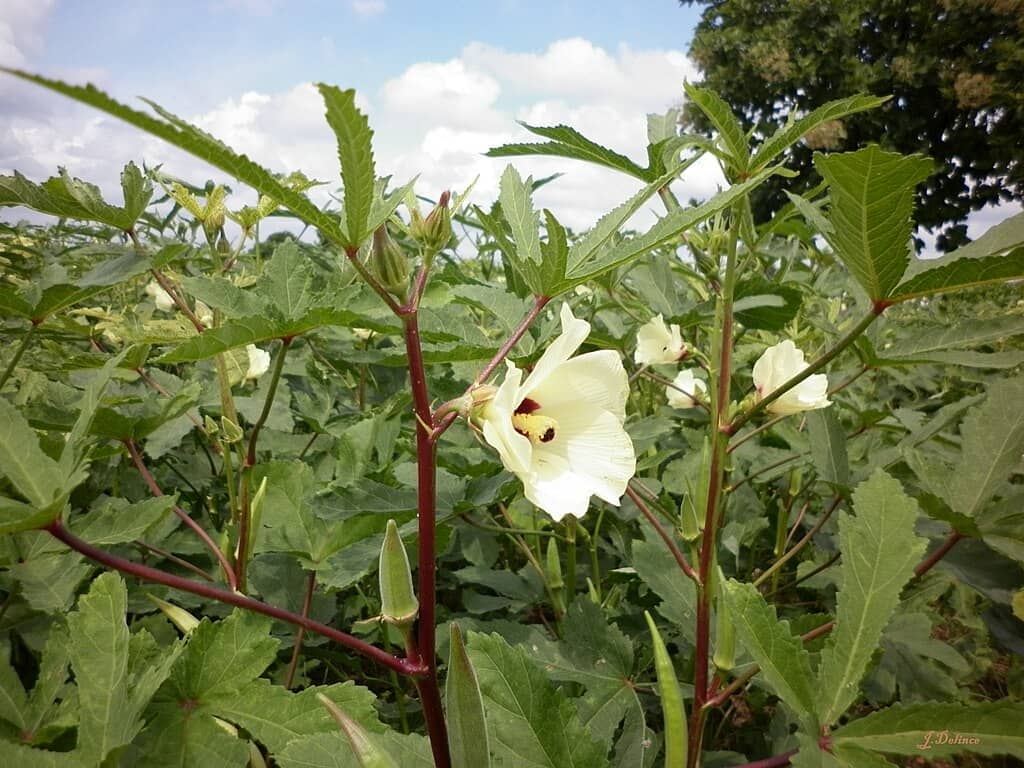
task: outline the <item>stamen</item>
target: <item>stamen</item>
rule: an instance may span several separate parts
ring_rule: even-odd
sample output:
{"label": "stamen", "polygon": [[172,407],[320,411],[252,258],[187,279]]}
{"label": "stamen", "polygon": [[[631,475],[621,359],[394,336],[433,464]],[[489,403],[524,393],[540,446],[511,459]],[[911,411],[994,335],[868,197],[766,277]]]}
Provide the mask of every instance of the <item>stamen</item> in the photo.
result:
{"label": "stamen", "polygon": [[532,444],[549,443],[556,437],[558,424],[553,418],[534,412],[521,412],[517,411],[512,417],[512,424],[515,431],[529,439]]}

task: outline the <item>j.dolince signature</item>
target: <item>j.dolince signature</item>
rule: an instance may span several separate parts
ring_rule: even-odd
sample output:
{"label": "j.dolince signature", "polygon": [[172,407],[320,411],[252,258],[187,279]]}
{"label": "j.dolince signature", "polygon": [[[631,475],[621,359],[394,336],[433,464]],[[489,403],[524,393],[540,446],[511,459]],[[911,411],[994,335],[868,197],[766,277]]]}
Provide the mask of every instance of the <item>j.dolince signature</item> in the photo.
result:
{"label": "j.dolince signature", "polygon": [[980,738],[969,734],[955,733],[951,733],[947,730],[940,731],[930,731],[926,732],[921,743],[916,745],[919,750],[931,750],[934,745],[959,745],[968,746],[980,744]]}

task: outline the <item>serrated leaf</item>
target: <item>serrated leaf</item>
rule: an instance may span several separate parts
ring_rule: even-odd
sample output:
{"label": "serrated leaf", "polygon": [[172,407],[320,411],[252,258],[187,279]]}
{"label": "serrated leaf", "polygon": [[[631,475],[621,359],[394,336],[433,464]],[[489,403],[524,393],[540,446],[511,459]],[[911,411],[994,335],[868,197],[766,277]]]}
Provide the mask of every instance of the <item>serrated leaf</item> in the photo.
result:
{"label": "serrated leaf", "polygon": [[341,242],[348,241],[337,218],[320,210],[304,195],[289,188],[269,171],[251,161],[246,155],[235,152],[218,140],[154,104],[148,102],[163,119],[159,119],[121,104],[93,86],[76,86],[9,68],[0,68],[0,70],[47,88],[112,115],[194,155],[278,201],[305,222],[318,228],[328,238]]}
{"label": "serrated leaf", "polygon": [[891,295],[906,271],[909,261],[909,244],[913,226],[912,217],[915,187],[933,173],[934,165],[930,159],[919,156],[905,156],[881,150],[876,144],[856,152],[828,155],[814,154],[815,166],[829,185],[829,218],[834,231],[827,236],[837,255],[873,300],[885,299]]}
{"label": "serrated leaf", "polygon": [[10,567],[11,574],[16,580],[23,596],[31,607],[39,611],[49,613],[63,613],[71,609],[79,584],[93,570],[93,566],[76,553],[63,552],[42,554],[33,556],[23,562],[14,563]]}
{"label": "serrated leaf", "polygon": [[956,480],[952,485],[948,499],[950,506],[957,512],[968,517],[975,517],[1020,463],[1024,448],[1024,408],[1019,407],[1024,401],[1024,377],[997,380],[989,387],[985,402],[980,408],[972,409],[965,418],[961,426],[962,441],[960,459],[954,473]]}
{"label": "serrated leaf", "polygon": [[450,652],[447,677],[445,683],[445,711],[447,719],[449,743],[453,768],[487,768],[490,764],[490,753],[482,699],[478,679],[465,648],[461,633],[456,624],[452,623],[450,631]]}
{"label": "serrated leaf", "polygon": [[603,750],[585,731],[570,701],[554,688],[523,650],[509,646],[500,636],[469,633],[469,656],[478,675],[494,749],[494,765],[521,768],[599,768],[609,765]]}
{"label": "serrated leaf", "polygon": [[309,307],[312,301],[312,275],[308,261],[303,255],[294,241],[287,241],[278,246],[266,266],[262,284],[262,292],[285,318],[292,319],[301,317]]}
{"label": "serrated leaf", "polygon": [[[1024,759],[1024,733],[1019,726],[1024,720],[1024,703],[1003,700],[965,705],[953,703],[928,703],[909,705],[898,704],[872,713],[840,728],[830,736],[836,745],[849,745],[880,752],[908,755],[926,755],[929,760],[967,752],[984,755],[1011,755]],[[957,735],[971,743],[954,743]]]}
{"label": "serrated leaf", "polygon": [[112,286],[126,281],[150,270],[181,258],[190,251],[189,245],[182,243],[174,243],[161,248],[151,256],[143,255],[131,250],[113,258],[108,258],[77,280],[75,284],[80,287]]}
{"label": "serrated leaf", "polygon": [[[0,471],[14,487],[37,511],[46,508],[62,490],[66,478],[58,464],[43,452],[35,432],[18,410],[4,399],[0,397]],[[51,516],[55,517],[59,510],[55,510]]]}
{"label": "serrated leaf", "polygon": [[658,610],[665,618],[673,622],[683,635],[692,643],[695,638],[694,624],[696,615],[696,590],[692,579],[683,577],[673,557],[660,541],[637,541],[632,544],[633,566],[640,577],[662,600]]}
{"label": "serrated leaf", "polygon": [[75,477],[85,461],[88,448],[86,441],[99,408],[101,398],[113,374],[128,354],[129,349],[125,349],[105,362],[88,383],[79,402],[78,415],[68,435],[59,459],[59,468],[68,482],[76,484],[80,481]]}
{"label": "serrated leaf", "polygon": [[17,766],[17,768],[90,768],[90,764],[82,761],[77,753],[71,752],[56,752],[38,749],[0,739],[0,761],[9,766]]}
{"label": "serrated leaf", "polygon": [[636,213],[649,198],[675,177],[679,170],[677,166],[642,188],[627,200],[602,217],[580,238],[570,247],[566,262],[565,274],[574,277],[585,270],[588,275],[598,253],[619,231],[624,224]]}
{"label": "serrated leaf", "polygon": [[[783,173],[783,169],[774,167],[766,169],[718,194],[698,206],[676,209],[657,221],[646,233],[626,240],[610,249],[598,258],[588,263],[582,263],[568,272],[568,278],[562,290],[568,290],[575,285],[580,284],[627,263],[657,247],[668,243],[690,228],[730,206],[773,175]],[[651,188],[644,188],[638,196]]]}
{"label": "serrated leaf", "polygon": [[249,682],[234,692],[207,697],[206,702],[209,712],[242,727],[273,754],[283,751],[290,742],[317,733],[335,732],[337,726],[325,708],[317,699],[318,695],[326,696],[355,720],[370,728],[379,727],[374,706],[375,697],[371,691],[350,682],[325,686],[310,687],[298,693],[294,693],[265,679],[257,679]]}
{"label": "serrated leaf", "polygon": [[188,645],[172,672],[168,684],[180,700],[204,701],[234,694],[264,671],[275,658],[279,642],[269,635],[271,619],[242,610],[235,610],[229,617],[216,623],[204,619],[190,637]]}
{"label": "serrated leaf", "polygon": [[996,343],[1020,334],[1024,334],[1024,315],[1002,315],[1004,316],[976,319],[965,319],[953,325],[941,324],[911,328],[911,336],[899,339],[879,352],[885,359],[903,359],[921,362],[932,361],[942,357],[945,352],[959,348]]}
{"label": "serrated leaf", "polygon": [[894,292],[895,301],[962,289],[967,287],[1024,278],[1024,227],[1024,213],[1019,213],[991,228],[975,241],[969,243],[938,259],[917,259],[912,262],[903,281]]}
{"label": "serrated leaf", "polygon": [[[151,680],[137,693],[129,688],[134,682],[130,673],[130,636],[125,620],[127,605],[127,589],[119,574],[107,572],[97,577],[88,593],[80,599],[78,610],[69,615],[70,660],[77,684],[79,696],[79,732],[78,751],[86,764],[97,765],[103,762],[109,754],[131,742],[143,727],[142,712],[155,688]],[[166,675],[169,664],[154,668],[157,683]]]}
{"label": "serrated leaf", "polygon": [[684,88],[687,98],[706,115],[718,134],[718,142],[724,152],[728,163],[737,175],[747,171],[750,161],[750,151],[746,135],[737,117],[727,103],[712,90],[685,83]]}
{"label": "serrated leaf", "polygon": [[355,91],[351,89],[343,91],[335,86],[319,82],[317,86],[326,106],[326,118],[337,139],[337,148],[344,188],[344,210],[346,221],[347,240],[342,241],[347,248],[358,248],[369,234],[367,224],[374,197],[375,173],[371,142],[373,133],[366,117],[355,104]]}
{"label": "serrated leaf", "polygon": [[190,707],[183,707],[179,702],[154,704],[147,713],[150,718],[146,728],[132,746],[130,752],[135,754],[134,765],[155,768],[236,768],[248,765],[249,749],[246,742],[229,733],[211,717]]}
{"label": "serrated leaf", "polygon": [[99,510],[85,515],[76,515],[71,520],[71,528],[78,537],[96,546],[107,546],[129,542],[144,536],[147,531],[163,519],[170,513],[177,501],[178,495],[174,494],[147,499],[131,504],[122,499],[113,499]]}
{"label": "serrated leaf", "polygon": [[485,153],[489,157],[534,156],[538,155],[555,156],[586,161],[626,173],[637,178],[647,180],[646,171],[628,158],[588,139],[571,127],[564,125],[541,127],[519,122],[522,126],[533,133],[552,140],[544,143],[513,143],[494,148]]}
{"label": "serrated leaf", "polygon": [[837,600],[836,627],[830,635],[822,653],[818,679],[817,715],[822,724],[833,724],[859,696],[859,686],[885,627],[898,604],[901,591],[913,574],[914,567],[924,553],[925,541],[913,533],[918,511],[916,503],[905,494],[900,483],[878,469],[870,478],[858,486],[853,495],[855,517],[842,512],[839,520],[840,548],[843,553],[841,568],[841,587]]}
{"label": "serrated leaf", "polygon": [[181,280],[181,284],[192,297],[203,302],[213,309],[221,310],[227,318],[232,318],[259,315],[268,311],[269,305],[268,300],[253,290],[247,290],[234,285],[231,281],[220,277],[186,277]]}
{"label": "serrated leaf", "polygon": [[749,329],[780,330],[796,316],[802,303],[803,293],[797,288],[758,278],[741,281],[736,287],[734,309],[735,319]]}
{"label": "serrated leaf", "polygon": [[810,411],[806,414],[808,434],[812,460],[820,480],[839,486],[847,486],[850,480],[849,464],[846,446],[846,435],[833,408]]}
{"label": "serrated leaf", "polygon": [[773,606],[768,605],[753,585],[730,580],[722,583],[722,594],[727,603],[729,615],[734,622],[741,642],[761,669],[761,673],[772,688],[796,713],[807,719],[813,718],[814,700],[813,679],[808,652],[804,649],[800,638],[791,633],[788,622],[778,620]]}
{"label": "serrated leaf", "polygon": [[504,216],[510,226],[517,261],[541,264],[542,256],[539,234],[539,217],[532,203],[532,179],[523,180],[515,168],[509,164],[501,177],[499,199]]}
{"label": "serrated leaf", "polygon": [[758,148],[750,162],[750,168],[756,170],[773,161],[776,157],[798,141],[810,131],[823,123],[841,118],[851,114],[876,108],[889,100],[889,96],[878,97],[869,95],[861,94],[829,102],[815,109],[804,117],[797,119],[782,126]]}

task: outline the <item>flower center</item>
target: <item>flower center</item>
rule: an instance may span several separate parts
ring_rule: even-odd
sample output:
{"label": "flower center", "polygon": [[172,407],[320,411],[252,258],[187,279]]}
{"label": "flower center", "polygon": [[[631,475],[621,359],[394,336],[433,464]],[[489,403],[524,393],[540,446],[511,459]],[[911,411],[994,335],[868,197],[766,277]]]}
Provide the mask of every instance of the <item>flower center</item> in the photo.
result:
{"label": "flower center", "polygon": [[533,445],[550,442],[555,438],[558,426],[557,421],[549,416],[537,413],[541,406],[533,399],[525,398],[516,409],[512,417],[512,425],[516,432],[528,438]]}

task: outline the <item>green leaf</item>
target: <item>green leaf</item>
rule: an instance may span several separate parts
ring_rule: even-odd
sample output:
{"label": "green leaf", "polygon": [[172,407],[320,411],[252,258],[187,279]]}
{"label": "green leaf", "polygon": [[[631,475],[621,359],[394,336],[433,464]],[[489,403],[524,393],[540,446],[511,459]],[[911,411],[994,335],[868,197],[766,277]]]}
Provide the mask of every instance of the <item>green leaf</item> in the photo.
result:
{"label": "green leaf", "polygon": [[695,640],[694,624],[696,615],[696,589],[692,580],[682,576],[674,559],[660,540],[654,541],[634,541],[632,549],[632,564],[640,578],[661,598],[662,602],[658,609],[663,616],[674,624],[691,643]]}
{"label": "green leaf", "polygon": [[1024,278],[1024,227],[1024,212],[1007,219],[990,229],[976,240],[938,259],[917,259],[911,264],[904,281],[894,290],[894,300],[899,301],[991,283]]}
{"label": "green leaf", "polygon": [[237,153],[213,137],[154,104],[148,102],[162,119],[132,109],[112,99],[94,86],[76,86],[13,69],[0,68],[0,70],[47,88],[112,115],[194,155],[278,201],[306,223],[316,227],[328,238],[342,242],[348,242],[337,218],[320,210],[304,195],[291,189],[269,171],[251,161],[246,155]]}
{"label": "green leaf", "polygon": [[355,105],[355,91],[351,89],[343,91],[334,86],[318,82],[318,88],[326,106],[326,118],[337,139],[337,146],[344,191],[344,210],[348,237],[342,243],[348,248],[358,248],[370,233],[366,227],[374,198],[375,174],[371,142],[373,133],[366,117]]}
{"label": "green leaf", "polygon": [[705,114],[718,133],[718,143],[725,154],[725,158],[735,175],[745,173],[750,165],[750,151],[746,134],[732,109],[712,90],[684,83],[684,88],[687,98]]}
{"label": "green leaf", "polygon": [[91,768],[91,764],[82,762],[77,753],[71,752],[55,752],[38,749],[0,739],[0,761],[7,765],[19,768]]}
{"label": "green leaf", "polygon": [[621,228],[643,205],[653,195],[676,176],[680,168],[676,167],[642,188],[627,200],[599,219],[593,227],[589,230],[570,247],[566,262],[566,274],[572,277],[579,277],[584,269],[589,277],[596,273],[592,271],[595,258],[603,247],[618,233]]}
{"label": "green leaf", "polygon": [[885,627],[898,604],[901,591],[913,574],[913,569],[923,554],[925,541],[913,533],[918,511],[916,503],[904,494],[901,484],[879,469],[870,478],[858,486],[852,496],[856,517],[842,512],[839,520],[840,548],[844,555],[841,566],[841,588],[837,597],[836,628],[829,636],[822,654],[818,680],[817,715],[822,724],[833,724],[858,697],[858,688]]}
{"label": "green leaf", "polygon": [[285,318],[292,319],[302,317],[312,302],[312,285],[313,277],[308,260],[303,255],[295,241],[287,241],[278,246],[266,267],[262,283],[262,292]]}
{"label": "green leaf", "polygon": [[132,675],[130,664],[130,636],[125,620],[127,592],[124,582],[118,574],[108,572],[96,577],[88,594],[80,598],[78,610],[68,617],[70,644],[70,660],[78,688],[80,717],[78,751],[88,765],[99,765],[110,754],[130,743],[143,727],[142,713],[155,689],[167,674],[176,654],[165,652],[162,662],[151,666],[145,673]]}
{"label": "green leaf", "polygon": [[228,618],[214,623],[205,618],[192,634],[185,652],[175,666],[168,683],[181,701],[191,700],[204,701],[236,693],[265,670],[275,658],[279,642],[269,635],[271,619],[245,611],[235,610]]}
{"label": "green leaf", "polygon": [[910,329],[913,333],[908,337],[899,339],[880,352],[885,359],[899,359],[927,362],[941,358],[943,353],[949,350],[986,344],[996,344],[1015,335],[1024,334],[1024,315],[1004,315],[979,319],[965,319],[953,325],[937,324]]}
{"label": "green leaf", "polygon": [[799,637],[791,633],[788,622],[778,620],[773,606],[768,605],[753,585],[730,580],[722,583],[722,597],[726,600],[729,613],[743,645],[761,668],[761,673],[772,688],[796,713],[808,720],[813,719],[814,701],[814,689],[809,656]]}
{"label": "green leaf", "polygon": [[79,413],[71,430],[68,434],[59,461],[59,467],[66,479],[65,484],[76,484],[85,479],[84,475],[80,478],[76,477],[85,460],[88,448],[87,440],[98,410],[101,398],[115,371],[122,363],[130,350],[126,349],[110,358],[93,376],[86,387],[79,403]]}
{"label": "green leaf", "polygon": [[190,295],[214,309],[222,311],[227,318],[262,315],[268,311],[269,305],[267,298],[252,290],[247,290],[234,285],[231,281],[220,277],[186,277],[181,280],[181,284]]}
{"label": "green leaf", "polygon": [[962,439],[960,459],[954,473],[956,480],[951,485],[948,501],[953,510],[967,517],[975,517],[987,502],[1009,478],[1015,467],[1019,465],[1024,448],[1024,408],[1019,407],[1024,401],[1024,376],[998,380],[989,387],[985,403],[979,408],[972,409],[965,418],[960,428]]}
{"label": "green leaf", "polygon": [[593,741],[582,725],[571,702],[552,686],[523,649],[510,647],[499,635],[469,634],[469,656],[478,676],[495,753],[495,765],[515,766],[519,768],[601,768],[608,765],[603,749]]}
{"label": "green leaf", "polygon": [[445,683],[445,711],[447,719],[448,737],[453,768],[487,768],[490,764],[490,753],[483,704],[478,680],[465,648],[461,633],[453,622],[450,626],[450,652],[447,677]]}
{"label": "green leaf", "polygon": [[[697,206],[682,208],[672,211],[660,219],[644,234],[625,240],[590,262],[582,262],[569,269],[565,290],[612,270],[662,245],[669,243],[697,224],[729,207],[773,175],[786,173],[783,168],[773,167],[761,171],[748,179],[716,195],[709,200]],[[649,191],[656,191],[656,184],[639,192],[637,198]],[[615,211],[621,211],[633,201],[628,201]],[[609,238],[617,229],[608,233]]]}
{"label": "green leaf", "polygon": [[80,583],[93,569],[93,566],[76,553],[63,552],[33,555],[23,562],[14,563],[10,567],[11,574],[19,584],[22,595],[33,609],[48,613],[64,613],[71,608]]}
{"label": "green leaf", "polygon": [[[16,490],[38,511],[47,508],[62,491],[66,479],[58,464],[43,452],[35,432],[18,410],[0,397],[0,473],[7,477]],[[5,522],[3,530],[12,531],[16,521]],[[58,507],[49,517],[53,519],[59,511]]]}
{"label": "green leaf", "polygon": [[500,179],[500,194],[499,199],[504,216],[511,228],[511,232],[514,243],[517,262],[531,262],[535,264],[542,264],[542,255],[539,234],[539,217],[532,203],[532,178],[523,181],[515,168],[509,164]]}
{"label": "green leaf", "polygon": [[834,744],[855,746],[878,752],[926,756],[929,760],[969,752],[982,755],[1010,755],[1024,759],[1024,733],[1019,726],[1024,719],[1024,703],[1004,701],[964,704],[948,703],[898,704],[872,713],[836,730],[831,737]]}
{"label": "green leaf", "polygon": [[245,741],[230,733],[214,719],[193,709],[194,703],[186,708],[177,702],[154,705],[148,712],[150,719],[146,728],[131,748],[134,758],[133,765],[155,768],[237,768],[248,765],[249,749]]}
{"label": "green leaf", "polygon": [[209,712],[243,728],[273,754],[283,751],[290,742],[317,733],[335,732],[337,727],[327,710],[317,699],[318,695],[326,696],[354,719],[368,727],[379,727],[374,706],[375,698],[371,691],[350,682],[325,686],[310,687],[298,693],[294,693],[265,679],[250,680],[235,692],[207,697],[206,702]]}
{"label": "green leaf", "polygon": [[846,435],[833,408],[813,410],[806,414],[808,434],[812,460],[820,480],[834,485],[845,486],[850,482],[849,464],[846,446]]}
{"label": "green leaf", "polygon": [[552,140],[544,143],[513,143],[490,149],[485,155],[491,157],[528,156],[546,155],[562,157],[590,162],[619,171],[640,179],[648,180],[646,171],[628,158],[590,140],[571,127],[564,125],[546,127],[532,126],[520,121],[522,126],[533,133]]}
{"label": "green leaf", "polygon": [[803,299],[803,293],[797,288],[783,285],[759,278],[743,280],[736,286],[734,309],[736,319],[749,329],[780,330],[788,324],[798,313]]}
{"label": "green leaf", "polygon": [[71,528],[78,537],[96,546],[107,546],[125,543],[144,537],[146,532],[166,517],[177,503],[178,494],[152,498],[130,504],[126,500],[118,498],[112,499],[99,510],[85,515],[77,515],[71,518]]}
{"label": "green leaf", "polygon": [[33,306],[16,293],[12,288],[0,288],[0,310],[6,315],[16,316],[28,319],[32,317],[33,313]]}
{"label": "green leaf", "polygon": [[915,186],[933,174],[934,166],[930,159],[915,155],[906,157],[881,150],[876,144],[856,152],[828,155],[814,154],[814,164],[830,187],[830,204],[829,218],[834,230],[827,238],[838,256],[873,300],[885,299],[891,295],[905,273],[909,260],[909,244],[913,226],[912,217]]}
{"label": "green leaf", "polygon": [[125,282],[152,269],[184,257],[190,250],[189,245],[182,243],[175,243],[165,246],[151,256],[141,255],[132,249],[116,257],[107,259],[75,281],[76,286],[83,287],[111,286]]}
{"label": "green leaf", "polygon": [[[773,161],[776,157],[798,141],[810,131],[823,123],[880,106],[892,97],[887,96],[881,97],[861,94],[829,102],[822,105],[800,119],[791,119],[781,127],[757,149],[750,163],[751,170],[758,170]],[[796,113],[790,113],[792,118]]]}

